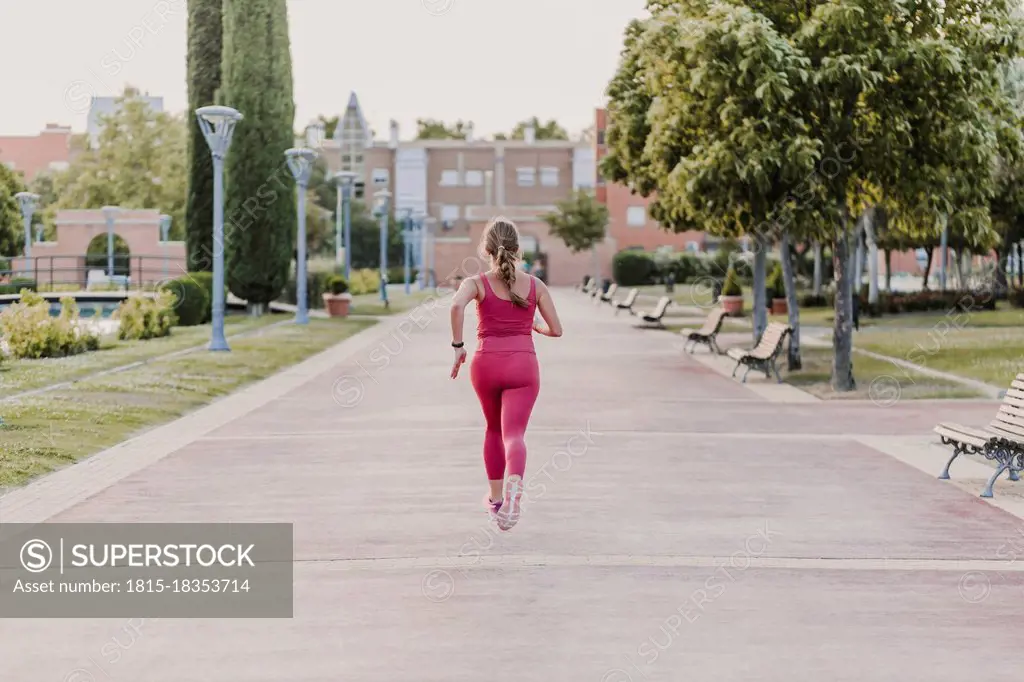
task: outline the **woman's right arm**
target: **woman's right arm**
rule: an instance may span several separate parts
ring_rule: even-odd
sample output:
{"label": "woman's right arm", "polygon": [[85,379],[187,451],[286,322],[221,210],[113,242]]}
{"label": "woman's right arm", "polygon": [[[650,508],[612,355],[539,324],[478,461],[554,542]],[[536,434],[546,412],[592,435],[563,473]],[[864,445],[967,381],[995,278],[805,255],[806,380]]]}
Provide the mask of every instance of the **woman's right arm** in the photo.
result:
{"label": "woman's right arm", "polygon": [[534,329],[537,333],[554,338],[562,336],[562,327],[550,293],[547,287],[541,280],[537,279],[536,282],[538,301],[538,309],[545,323],[543,326],[535,322]]}

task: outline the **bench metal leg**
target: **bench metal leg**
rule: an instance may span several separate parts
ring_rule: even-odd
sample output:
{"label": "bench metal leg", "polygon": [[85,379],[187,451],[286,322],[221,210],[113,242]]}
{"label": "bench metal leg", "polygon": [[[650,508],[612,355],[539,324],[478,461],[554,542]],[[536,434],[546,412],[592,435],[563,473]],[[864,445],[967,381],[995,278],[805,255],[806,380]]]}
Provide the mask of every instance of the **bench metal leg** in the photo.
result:
{"label": "bench metal leg", "polygon": [[744,373],[742,379],[741,383],[746,383],[747,377],[750,371],[752,366],[748,364]]}
{"label": "bench metal leg", "polygon": [[778,369],[777,363],[773,359],[772,366],[772,370],[773,370],[777,380],[777,383],[782,384],[782,379]]}
{"label": "bench metal leg", "polygon": [[1019,475],[1017,471],[1011,467],[1008,467],[1008,480],[1013,481],[1019,481],[1020,479]]}
{"label": "bench metal leg", "polygon": [[718,347],[717,342],[715,336],[710,339],[709,347],[715,354],[719,355],[723,354],[720,348]]}
{"label": "bench metal leg", "polygon": [[735,378],[736,374],[736,372],[742,363],[738,362],[737,363],[732,372],[732,377]]}
{"label": "bench metal leg", "polygon": [[954,448],[954,452],[947,462],[942,472],[938,477],[941,480],[950,480],[949,470],[952,463],[958,458],[962,451],[958,448]]}
{"label": "bench metal leg", "polygon": [[980,496],[983,498],[993,498],[993,491],[992,489],[995,482],[1002,473],[1008,468],[1008,464],[1001,464],[999,468],[994,472],[987,482],[986,486]]}

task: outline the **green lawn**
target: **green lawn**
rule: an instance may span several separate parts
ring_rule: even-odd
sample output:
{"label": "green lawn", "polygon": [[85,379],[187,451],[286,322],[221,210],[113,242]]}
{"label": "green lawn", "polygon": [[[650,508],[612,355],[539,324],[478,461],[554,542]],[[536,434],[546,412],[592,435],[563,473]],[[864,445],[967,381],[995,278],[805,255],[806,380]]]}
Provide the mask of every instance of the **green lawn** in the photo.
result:
{"label": "green lawn", "polygon": [[858,386],[855,391],[844,393],[835,393],[829,385],[833,355],[832,349],[801,347],[802,370],[788,374],[784,369],[785,359],[780,365],[784,381],[823,399],[872,399],[886,404],[897,399],[941,399],[985,397],[980,393],[960,384],[930,377],[898,367],[889,362],[858,354],[853,356],[854,376]]}
{"label": "green lawn", "polygon": [[[0,365],[0,398],[57,383],[69,381],[132,363],[146,361],[159,356],[207,344],[211,335],[211,325],[189,327],[174,327],[170,336],[146,341],[122,341],[109,337],[103,339],[100,350],[66,358],[52,359],[6,361]],[[253,332],[267,326],[292,319],[290,315],[268,315],[258,318],[240,315],[225,317],[225,332],[229,339],[234,335]]]}
{"label": "green lawn", "polygon": [[413,287],[408,296],[404,292],[396,293],[389,289],[389,307],[385,308],[380,298],[380,294],[376,293],[354,296],[350,308],[350,313],[354,315],[368,315],[379,316],[400,314],[410,310],[433,297],[441,297],[441,294],[437,293],[432,289],[425,289],[421,291]]}
{"label": "green lawn", "polygon": [[930,329],[906,329],[880,330],[855,338],[855,347],[911,362],[918,365],[978,380],[1000,388],[1007,388],[1018,372],[1024,372],[1024,328],[986,328],[969,324],[961,328],[946,324],[938,324]]}
{"label": "green lawn", "polygon": [[[370,321],[313,320],[307,327],[285,324],[266,329],[261,333],[233,340],[231,353],[197,352],[159,359],[121,373],[82,380],[70,387],[0,404],[4,425],[0,427],[0,488],[18,485],[130,438],[138,432],[171,421],[218,398],[299,362],[374,324]],[[112,356],[131,351],[122,348],[104,352]]]}

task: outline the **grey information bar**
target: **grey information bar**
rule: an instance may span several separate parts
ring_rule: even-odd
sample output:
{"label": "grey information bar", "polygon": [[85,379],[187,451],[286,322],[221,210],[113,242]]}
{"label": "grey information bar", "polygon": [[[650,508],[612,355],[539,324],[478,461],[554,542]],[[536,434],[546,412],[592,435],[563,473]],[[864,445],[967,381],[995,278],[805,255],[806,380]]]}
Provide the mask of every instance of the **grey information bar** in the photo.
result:
{"label": "grey information bar", "polygon": [[0,524],[0,618],[128,617],[133,618],[291,618],[293,614],[293,526],[289,524],[145,524],[44,523],[40,524]]}

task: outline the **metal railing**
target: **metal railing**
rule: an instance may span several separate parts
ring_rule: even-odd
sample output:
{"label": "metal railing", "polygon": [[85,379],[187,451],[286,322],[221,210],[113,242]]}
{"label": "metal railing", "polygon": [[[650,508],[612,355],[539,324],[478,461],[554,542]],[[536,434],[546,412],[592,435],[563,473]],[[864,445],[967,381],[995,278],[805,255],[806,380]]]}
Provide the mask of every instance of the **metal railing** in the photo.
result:
{"label": "metal railing", "polygon": [[[86,289],[92,271],[97,271],[103,277],[109,276],[106,254],[83,256],[34,256],[26,263],[24,257],[13,258],[10,265],[0,269],[0,286],[11,284],[15,280],[34,280],[38,291],[48,291]],[[152,289],[162,282],[182,276],[186,271],[186,258],[138,255],[114,255],[113,274],[118,280],[127,276],[127,287],[119,284],[116,288],[135,290]]]}

